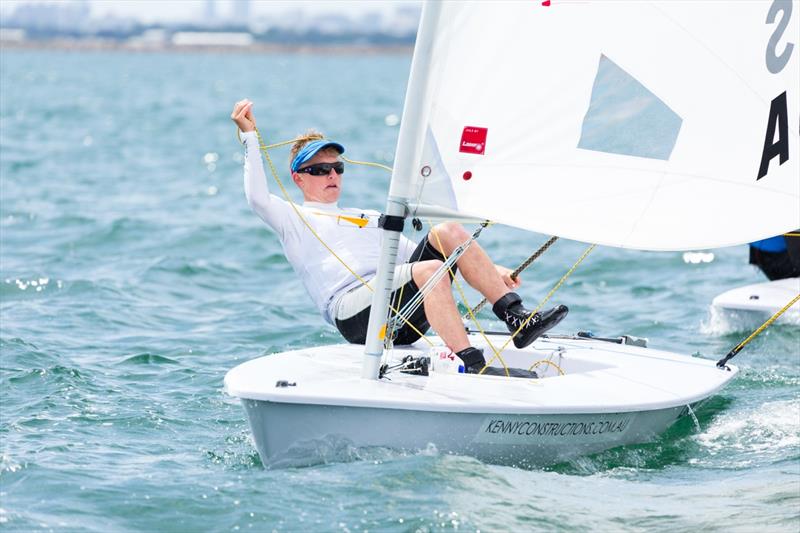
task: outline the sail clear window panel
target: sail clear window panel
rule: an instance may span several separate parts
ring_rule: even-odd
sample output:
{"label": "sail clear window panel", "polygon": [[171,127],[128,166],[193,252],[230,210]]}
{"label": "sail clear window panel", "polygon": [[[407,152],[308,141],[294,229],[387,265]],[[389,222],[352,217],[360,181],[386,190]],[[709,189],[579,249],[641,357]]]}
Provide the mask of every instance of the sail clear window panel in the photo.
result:
{"label": "sail clear window panel", "polygon": [[583,122],[578,148],[617,154],[668,160],[676,143],[682,120],[672,109],[637,80],[606,56],[601,55],[592,91],[590,104]]}

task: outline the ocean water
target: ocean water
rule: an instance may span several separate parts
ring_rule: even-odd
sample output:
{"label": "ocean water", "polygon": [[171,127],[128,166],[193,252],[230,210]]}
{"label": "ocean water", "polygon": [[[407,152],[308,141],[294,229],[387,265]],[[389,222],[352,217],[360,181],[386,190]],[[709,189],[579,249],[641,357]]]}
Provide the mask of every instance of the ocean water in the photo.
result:
{"label": "ocean water", "polygon": [[[240,404],[223,392],[224,373],[241,362],[277,351],[340,340],[339,335],[321,319],[281,252],[279,242],[247,207],[242,190],[242,150],[228,115],[236,99],[254,99],[258,125],[267,142],[287,140],[313,126],[344,142],[351,158],[392,164],[410,59],[407,54],[274,55],[35,51],[1,50],[0,59],[0,531],[411,531],[798,531],[800,523],[800,330],[794,322],[778,323],[748,345],[734,361],[743,370],[735,382],[697,413],[699,426],[685,418],[655,442],[616,449],[536,471],[497,466],[436,451],[354,450],[308,469],[265,470],[258,457]],[[572,308],[558,332],[590,330],[601,336],[628,334],[650,338],[650,346],[716,359],[750,333],[709,313],[711,298],[727,289],[764,280],[747,262],[746,246],[714,250],[704,263],[681,253],[649,253],[601,248],[594,251],[553,298]],[[583,251],[585,244],[560,241],[525,274],[521,293],[530,301],[542,297]],[[490,228],[480,239],[497,262],[515,267],[548,237],[506,228]],[[379,170],[349,167],[341,205],[383,208],[389,175]],[[286,150],[272,152],[279,169],[286,169]]]}

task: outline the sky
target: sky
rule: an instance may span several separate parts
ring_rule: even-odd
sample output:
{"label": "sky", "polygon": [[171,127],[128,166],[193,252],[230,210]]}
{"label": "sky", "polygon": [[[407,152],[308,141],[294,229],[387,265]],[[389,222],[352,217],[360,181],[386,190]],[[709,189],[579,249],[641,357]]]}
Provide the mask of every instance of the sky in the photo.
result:
{"label": "sky", "polygon": [[[102,17],[109,15],[135,18],[144,23],[186,21],[196,19],[206,11],[206,0],[88,0],[92,10],[92,17]],[[309,13],[339,13],[353,17],[368,12],[379,12],[387,15],[393,13],[397,7],[405,5],[420,6],[421,0],[250,0],[250,8],[253,15],[275,14],[288,11],[301,9]],[[10,14],[19,4],[30,3],[54,3],[54,0],[1,0],[0,5],[4,14]],[[216,0],[216,13],[225,17],[234,12],[237,0]],[[59,4],[78,0],[58,0]]]}

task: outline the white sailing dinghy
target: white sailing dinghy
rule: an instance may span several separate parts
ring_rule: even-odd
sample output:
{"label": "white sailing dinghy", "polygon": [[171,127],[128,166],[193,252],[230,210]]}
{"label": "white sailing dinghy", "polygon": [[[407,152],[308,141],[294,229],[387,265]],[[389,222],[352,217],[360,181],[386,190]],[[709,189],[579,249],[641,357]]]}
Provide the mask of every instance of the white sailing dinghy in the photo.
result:
{"label": "white sailing dinghy", "polygon": [[[732,289],[717,296],[712,300],[712,308],[737,318],[751,322],[762,322],[777,312],[796,295],[800,293],[800,278],[796,277],[758,283]],[[795,306],[787,311],[779,320],[785,323],[800,324],[800,306]]]}
{"label": "white sailing dinghy", "polygon": [[[539,380],[429,371],[428,375],[379,371],[385,346],[379,335],[386,322],[399,220],[411,216],[488,220],[588,243],[656,251],[706,249],[750,242],[800,227],[800,144],[798,140],[800,13],[797,1],[733,2],[704,1],[684,2],[658,1],[587,2],[431,2],[424,6],[411,70],[387,208],[387,215],[366,349],[353,345],[322,346],[269,355],[237,366],[225,376],[226,392],[242,400],[261,459],[267,467],[314,463],[333,446],[382,447],[411,451],[435,446],[440,452],[470,455],[491,462],[516,465],[540,465],[627,444],[647,441],[668,428],[682,413],[718,392],[738,373],[736,367],[717,368],[715,362],[632,345],[625,336],[615,341],[576,337],[543,337],[525,349],[506,349],[502,355],[509,367],[537,367]],[[427,344],[392,349],[394,359],[429,353]],[[472,337],[473,344],[482,348],[506,339]]]}

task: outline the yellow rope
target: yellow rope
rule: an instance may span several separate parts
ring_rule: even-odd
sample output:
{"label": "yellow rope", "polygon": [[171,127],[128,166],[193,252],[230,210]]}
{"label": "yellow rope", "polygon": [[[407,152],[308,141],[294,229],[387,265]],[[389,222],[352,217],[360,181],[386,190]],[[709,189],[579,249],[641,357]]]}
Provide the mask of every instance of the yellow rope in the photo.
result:
{"label": "yellow rope", "polygon": [[[264,145],[259,134],[259,140],[261,148],[266,149],[270,149],[284,146],[288,145],[293,144],[300,141],[307,140],[313,140],[318,138],[315,136],[300,136],[293,139],[272,144],[268,145]],[[241,138],[240,131],[237,126],[237,138],[241,144],[245,144],[244,143]],[[257,127],[254,131],[258,134]]]}
{"label": "yellow rope", "polygon": [[[484,340],[494,353],[494,358],[498,358],[503,365],[507,377],[510,377],[507,365],[497,349],[491,342],[482,327],[480,323],[473,313],[470,305],[468,304],[466,296],[457,278],[450,268],[448,268],[449,272],[453,277],[454,283],[466,308],[468,309],[470,317],[475,324]],[[436,238],[440,250],[444,249],[437,232],[429,219],[428,223],[431,228],[431,232]]]}
{"label": "yellow rope", "polygon": [[553,362],[549,360],[542,360],[535,362],[530,368],[529,366],[529,371],[534,371],[532,370],[542,364],[547,364],[554,367],[558,370],[560,376],[561,375],[565,375],[565,373],[560,367],[560,366]]}
{"label": "yellow rope", "polygon": [[[276,169],[268,153],[269,148],[282,146],[302,140],[308,139],[308,137],[301,137],[290,141],[286,141],[269,145],[265,144],[258,129],[255,129],[256,134],[259,142],[259,146],[269,166],[274,178],[278,184],[285,198],[302,222],[322,245],[327,250],[357,279],[372,292],[375,290],[343,260],[337,255],[333,249],[328,246],[302,214],[297,206],[292,200],[288,192],[279,177]],[[424,339],[429,345],[433,346],[433,342],[429,339],[412,324],[401,315],[401,319]],[[390,309],[396,314],[399,312],[392,306],[390,301]],[[237,136],[239,136],[239,131],[237,127]]]}
{"label": "yellow rope", "polygon": [[[500,352],[504,351],[508,344],[512,342],[513,338],[525,327],[532,318],[536,312],[538,312],[549,299],[560,287],[577,267],[596,246],[594,243],[587,248],[576,262],[560,280],[539,304],[529,315],[528,317],[517,329],[500,349]],[[495,360],[492,358],[481,371],[480,374]]]}
{"label": "yellow rope", "polygon": [[800,293],[791,300],[791,301],[776,313],[748,337],[733,349],[734,352],[738,352],[755,337],[759,334],[776,320],[787,310],[793,305],[800,300]]}
{"label": "yellow rope", "polygon": [[346,162],[352,164],[362,165],[367,166],[379,168],[392,172],[393,168],[379,163],[359,161],[355,160],[352,160],[340,155],[340,158]]}
{"label": "yellow rope", "polygon": [[[293,144],[299,141],[315,139],[318,137],[312,136],[301,136],[293,139],[268,145],[264,145],[261,141],[260,136],[259,139],[261,144],[261,148],[269,150],[270,149]],[[379,168],[383,169],[389,172],[392,172],[393,168],[379,163],[353,160],[347,158],[340,154],[340,159],[348,163]],[[237,127],[237,137],[239,142],[243,144],[240,134],[240,131]]]}

